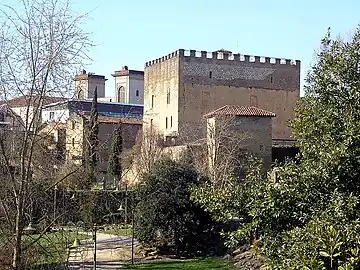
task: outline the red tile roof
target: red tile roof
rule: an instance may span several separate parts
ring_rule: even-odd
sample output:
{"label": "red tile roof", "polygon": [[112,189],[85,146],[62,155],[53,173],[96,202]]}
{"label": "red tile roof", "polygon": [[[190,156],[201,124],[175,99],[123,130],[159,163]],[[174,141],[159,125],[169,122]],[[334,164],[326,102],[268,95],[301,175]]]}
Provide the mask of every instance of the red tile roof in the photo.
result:
{"label": "red tile roof", "polygon": [[219,108],[211,112],[204,115],[205,118],[210,118],[216,116],[228,115],[237,116],[247,116],[268,117],[275,117],[276,115],[275,113],[268,111],[255,107],[246,106],[230,105],[226,105],[224,106]]}
{"label": "red tile roof", "polygon": [[[103,123],[116,124],[121,123],[125,124],[142,125],[143,123],[143,119],[127,117],[112,117],[98,116],[98,119],[99,123]],[[91,116],[87,113],[80,113],[78,114],[88,120],[90,117]]]}
{"label": "red tile roof", "polygon": [[[30,106],[34,104],[34,103],[38,97],[36,96],[34,96],[30,101],[30,97],[32,96],[26,95],[8,100],[2,100],[1,99],[0,104],[6,104],[10,106],[11,107],[24,107],[30,105]],[[62,97],[52,97],[47,96],[43,97],[43,105],[59,102],[68,100],[68,98]]]}

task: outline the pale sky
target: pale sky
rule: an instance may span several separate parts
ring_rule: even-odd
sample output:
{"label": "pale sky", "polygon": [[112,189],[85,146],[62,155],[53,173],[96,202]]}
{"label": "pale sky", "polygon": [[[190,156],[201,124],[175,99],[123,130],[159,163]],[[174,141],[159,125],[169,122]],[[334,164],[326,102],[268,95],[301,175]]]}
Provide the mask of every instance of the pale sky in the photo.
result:
{"label": "pale sky", "polygon": [[[86,0],[73,0],[74,10],[81,13],[92,11],[84,27],[93,33],[93,39],[97,46],[91,50],[90,55],[94,61],[86,70],[101,75],[105,75],[108,79],[106,91],[108,96],[114,95],[114,81],[111,74],[126,64],[131,69],[143,70],[145,62],[162,56],[181,48],[211,51],[223,48],[235,53],[294,59],[301,60],[302,77],[303,81],[307,71],[314,59],[314,51],[319,49],[320,41],[326,33],[328,27],[331,27],[333,35],[347,35],[353,31],[360,21],[360,0],[354,0],[241,0],[191,0],[176,1],[170,0],[139,0],[135,1],[119,0],[104,0],[100,1]],[[0,0],[10,3],[16,0]]]}

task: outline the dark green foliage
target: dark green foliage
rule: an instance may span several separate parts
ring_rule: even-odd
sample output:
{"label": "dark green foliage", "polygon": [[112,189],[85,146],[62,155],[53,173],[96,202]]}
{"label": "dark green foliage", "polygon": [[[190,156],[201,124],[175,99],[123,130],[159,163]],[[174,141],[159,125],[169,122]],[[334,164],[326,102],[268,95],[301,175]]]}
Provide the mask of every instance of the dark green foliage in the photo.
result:
{"label": "dark green foliage", "polygon": [[99,129],[98,117],[97,106],[97,86],[94,91],[94,96],[92,102],[89,120],[87,130],[87,140],[88,140],[86,161],[85,162],[85,166],[88,178],[90,183],[96,183],[96,168],[98,163],[97,154],[98,147],[99,141],[98,137]]}
{"label": "dark green foliage", "polygon": [[360,213],[359,208],[360,180],[360,27],[349,41],[331,39],[330,34],[325,37],[316,63],[310,71],[305,88],[305,95],[296,109],[296,115],[291,125],[301,153],[300,164],[290,162],[277,169],[276,177],[262,175],[256,167],[251,168],[245,182],[237,186],[232,179],[217,191],[207,184],[194,190],[193,197],[210,210],[214,217],[222,221],[235,216],[244,218],[244,223],[229,235],[229,244],[235,245],[241,241],[261,238],[260,252],[266,256],[268,265],[275,269],[360,269]]}
{"label": "dark green foliage", "polygon": [[212,220],[209,214],[190,200],[190,188],[199,182],[199,175],[194,169],[183,163],[178,163],[167,158],[158,161],[152,170],[144,176],[138,190],[139,203],[136,209],[136,238],[141,242],[146,245],[161,247],[174,246],[176,251],[181,254],[192,255],[200,255],[219,248],[219,236],[216,230],[216,225]]}
{"label": "dark green foliage", "polygon": [[117,179],[117,185],[120,180],[121,180],[122,170],[121,162],[122,146],[123,142],[121,125],[119,125],[114,131],[112,136],[112,140],[111,149],[109,160],[108,171],[113,177]]}

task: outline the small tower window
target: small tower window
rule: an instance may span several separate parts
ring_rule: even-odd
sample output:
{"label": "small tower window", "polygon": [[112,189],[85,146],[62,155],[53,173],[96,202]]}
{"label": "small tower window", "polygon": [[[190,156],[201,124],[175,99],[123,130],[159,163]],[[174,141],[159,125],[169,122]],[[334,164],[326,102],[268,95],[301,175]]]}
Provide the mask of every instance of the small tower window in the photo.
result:
{"label": "small tower window", "polygon": [[209,78],[212,78],[212,71],[210,71],[209,74]]}
{"label": "small tower window", "polygon": [[170,89],[168,89],[167,92],[167,104],[170,104]]}
{"label": "small tower window", "polygon": [[273,83],[273,76],[270,76],[270,83]]}
{"label": "small tower window", "polygon": [[166,117],[165,121],[166,119],[165,123],[165,127],[167,130],[168,126],[168,117]]}
{"label": "small tower window", "polygon": [[72,120],[71,125],[71,126],[74,131],[75,127],[75,122],[73,121]]}
{"label": "small tower window", "polygon": [[170,126],[172,129],[172,115],[170,118]]}
{"label": "small tower window", "polygon": [[139,95],[139,90],[136,90],[136,97],[140,96]]}
{"label": "small tower window", "polygon": [[72,139],[72,147],[74,147],[75,143],[75,139],[73,137]]}
{"label": "small tower window", "polygon": [[151,108],[155,107],[154,106],[154,95],[152,95],[151,98]]}

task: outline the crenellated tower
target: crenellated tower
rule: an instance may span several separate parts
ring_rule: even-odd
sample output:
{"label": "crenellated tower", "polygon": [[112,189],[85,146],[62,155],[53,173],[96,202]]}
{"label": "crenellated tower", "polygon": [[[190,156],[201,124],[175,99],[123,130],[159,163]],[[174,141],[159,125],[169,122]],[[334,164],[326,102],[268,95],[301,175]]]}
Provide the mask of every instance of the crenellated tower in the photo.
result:
{"label": "crenellated tower", "polygon": [[225,105],[255,106],[273,112],[277,115],[273,120],[273,139],[290,139],[291,135],[287,123],[293,116],[293,109],[300,96],[300,60],[295,60],[237,54],[224,50],[220,50],[212,52],[179,49],[179,50],[157,59],[145,63],[144,86],[144,120],[147,125],[151,125],[166,136],[175,136],[183,142],[194,142],[204,137],[203,115]]}

